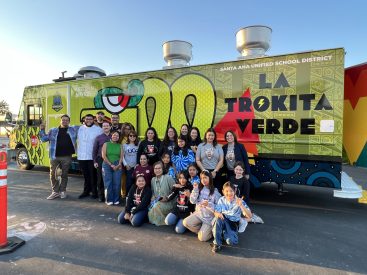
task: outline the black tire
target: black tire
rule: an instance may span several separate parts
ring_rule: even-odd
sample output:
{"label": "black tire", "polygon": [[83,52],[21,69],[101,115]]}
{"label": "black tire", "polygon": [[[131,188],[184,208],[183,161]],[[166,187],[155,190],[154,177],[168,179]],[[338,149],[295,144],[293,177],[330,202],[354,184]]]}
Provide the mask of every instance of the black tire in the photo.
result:
{"label": "black tire", "polygon": [[26,148],[22,147],[18,149],[16,155],[16,160],[18,168],[22,169],[23,170],[29,170],[33,168],[35,166],[30,163],[30,161],[29,156]]}

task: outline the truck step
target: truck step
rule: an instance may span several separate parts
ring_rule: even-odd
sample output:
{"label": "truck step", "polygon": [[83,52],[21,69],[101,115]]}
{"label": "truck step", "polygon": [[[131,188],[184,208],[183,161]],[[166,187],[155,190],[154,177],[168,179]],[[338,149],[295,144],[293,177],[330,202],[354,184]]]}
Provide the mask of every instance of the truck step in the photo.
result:
{"label": "truck step", "polygon": [[349,176],[344,172],[342,172],[341,179],[341,190],[334,190],[334,197],[343,198],[357,199],[362,197],[362,190],[361,186],[357,185],[355,181]]}

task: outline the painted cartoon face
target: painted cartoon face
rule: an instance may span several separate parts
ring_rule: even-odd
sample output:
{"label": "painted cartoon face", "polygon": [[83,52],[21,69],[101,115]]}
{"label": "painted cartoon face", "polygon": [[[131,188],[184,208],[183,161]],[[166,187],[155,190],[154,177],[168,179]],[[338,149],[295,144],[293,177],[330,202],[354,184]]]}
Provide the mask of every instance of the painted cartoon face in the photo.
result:
{"label": "painted cartoon face", "polygon": [[231,200],[233,199],[235,195],[235,191],[229,186],[228,186],[224,188],[223,189],[223,194],[227,200]]}
{"label": "painted cartoon face", "polygon": [[209,177],[205,175],[201,175],[200,179],[202,184],[205,186],[208,186],[209,184]]}

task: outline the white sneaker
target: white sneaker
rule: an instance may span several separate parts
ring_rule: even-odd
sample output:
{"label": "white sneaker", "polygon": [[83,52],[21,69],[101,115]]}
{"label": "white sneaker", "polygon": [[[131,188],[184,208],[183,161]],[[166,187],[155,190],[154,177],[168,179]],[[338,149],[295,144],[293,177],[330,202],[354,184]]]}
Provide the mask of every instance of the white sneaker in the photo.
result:
{"label": "white sneaker", "polygon": [[110,206],[111,205],[113,205],[113,202],[106,202],[106,204]]}
{"label": "white sneaker", "polygon": [[115,204],[113,205],[119,205],[121,203],[118,201],[113,203]]}
{"label": "white sneaker", "polygon": [[60,195],[58,192],[52,192],[47,198],[47,200],[52,200],[61,196]]}
{"label": "white sneaker", "polygon": [[67,196],[66,191],[60,193],[60,197],[61,199],[65,199]]}
{"label": "white sneaker", "polygon": [[253,214],[250,222],[257,224],[263,224],[264,222],[261,217],[260,217],[254,213]]}
{"label": "white sneaker", "polygon": [[239,233],[243,233],[245,230],[248,224],[248,222],[243,218],[241,218],[239,222],[239,226],[238,231]]}

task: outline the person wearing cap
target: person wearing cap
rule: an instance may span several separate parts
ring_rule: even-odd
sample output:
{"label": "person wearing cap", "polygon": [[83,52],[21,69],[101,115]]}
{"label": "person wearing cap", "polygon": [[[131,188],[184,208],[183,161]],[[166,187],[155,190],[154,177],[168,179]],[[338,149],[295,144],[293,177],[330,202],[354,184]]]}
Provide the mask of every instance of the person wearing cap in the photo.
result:
{"label": "person wearing cap", "polygon": [[96,120],[97,118],[96,123],[97,125],[102,128],[103,123],[105,119],[105,115],[103,111],[98,111],[97,113]]}

